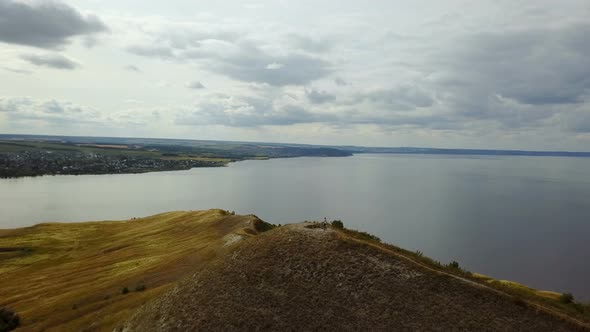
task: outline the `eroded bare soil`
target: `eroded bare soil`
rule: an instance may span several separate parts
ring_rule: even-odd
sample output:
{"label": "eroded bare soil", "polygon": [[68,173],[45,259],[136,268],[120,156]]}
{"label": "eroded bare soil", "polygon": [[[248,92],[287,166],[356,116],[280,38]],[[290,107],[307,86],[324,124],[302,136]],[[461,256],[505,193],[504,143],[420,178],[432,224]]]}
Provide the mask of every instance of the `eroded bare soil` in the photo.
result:
{"label": "eroded bare soil", "polygon": [[357,242],[331,229],[309,229],[300,224],[278,228],[238,243],[202,270],[172,289],[165,295],[141,308],[132,319],[120,328],[127,331],[185,331],[190,330],[211,331],[254,330],[309,331],[314,330],[367,331],[578,331],[583,329],[548,315],[509,298],[445,275],[438,274],[372,246]]}

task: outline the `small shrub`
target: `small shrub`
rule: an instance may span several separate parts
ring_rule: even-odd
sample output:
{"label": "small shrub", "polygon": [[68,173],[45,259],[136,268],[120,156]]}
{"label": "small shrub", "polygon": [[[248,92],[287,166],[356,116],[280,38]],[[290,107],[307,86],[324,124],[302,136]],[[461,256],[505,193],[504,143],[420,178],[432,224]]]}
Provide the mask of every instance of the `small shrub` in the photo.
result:
{"label": "small shrub", "polygon": [[344,227],[343,222],[340,220],[333,220],[331,223],[331,224],[334,228],[343,229]]}
{"label": "small shrub", "polygon": [[122,294],[125,294],[129,293],[129,289],[126,287],[124,287],[121,291]]}
{"label": "small shrub", "polygon": [[253,222],[253,225],[256,231],[260,232],[264,232],[272,229],[276,226],[275,225],[265,222],[259,219],[258,219]]}
{"label": "small shrub", "polygon": [[583,305],[579,303],[573,303],[575,310],[579,312],[580,313],[584,313],[586,311],[584,305]]}
{"label": "small shrub", "polygon": [[455,261],[453,261],[447,265],[450,266],[448,267],[455,269],[459,269],[459,263]]}
{"label": "small shrub", "polygon": [[560,297],[560,302],[567,304],[569,304],[573,302],[574,301],[574,297],[573,294],[569,293],[563,293]]}
{"label": "small shrub", "polygon": [[423,252],[419,251],[421,250],[416,250],[415,254],[417,255],[415,256],[422,257],[423,257]]}
{"label": "small shrub", "polygon": [[146,290],[146,286],[143,284],[139,284],[135,287],[135,291],[138,292],[144,291]]}
{"label": "small shrub", "polygon": [[0,308],[0,331],[4,332],[5,331],[10,331],[16,329],[20,324],[20,318],[16,313],[9,309],[5,308]]}

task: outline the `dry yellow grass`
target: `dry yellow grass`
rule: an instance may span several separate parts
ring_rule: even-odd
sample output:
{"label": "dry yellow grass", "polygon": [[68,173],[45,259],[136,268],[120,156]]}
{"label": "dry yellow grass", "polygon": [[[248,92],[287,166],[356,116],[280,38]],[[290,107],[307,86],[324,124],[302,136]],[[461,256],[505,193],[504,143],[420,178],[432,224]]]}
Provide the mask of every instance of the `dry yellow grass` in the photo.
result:
{"label": "dry yellow grass", "polygon": [[556,292],[543,290],[538,290],[524,285],[513,281],[505,280],[497,280],[482,274],[477,273],[473,273],[472,277],[479,279],[488,283],[498,283],[509,288],[519,291],[527,293],[533,295],[552,300],[559,300],[562,294]]}
{"label": "dry yellow grass", "polygon": [[[222,210],[209,210],[190,212],[173,212],[124,221],[115,221],[72,223],[46,223],[27,228],[0,231],[0,307],[6,306],[17,312],[22,320],[22,331],[35,330],[73,331],[88,330],[110,331],[115,324],[128,318],[139,306],[162,293],[172,284],[212,259],[225,244],[224,237],[229,234],[251,234],[257,231],[244,232],[243,228],[252,228],[257,219],[253,216],[234,216]],[[146,285],[146,291],[134,291],[138,285]],[[124,287],[128,287],[129,293],[123,295],[121,291]]]}

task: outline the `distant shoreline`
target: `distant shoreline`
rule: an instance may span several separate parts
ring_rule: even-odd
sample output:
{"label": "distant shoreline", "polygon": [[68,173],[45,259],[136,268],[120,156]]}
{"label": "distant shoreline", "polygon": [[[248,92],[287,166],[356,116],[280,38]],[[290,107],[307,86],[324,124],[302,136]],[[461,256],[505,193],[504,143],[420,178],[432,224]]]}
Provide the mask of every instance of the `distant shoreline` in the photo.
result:
{"label": "distant shoreline", "polygon": [[379,154],[472,156],[506,156],[563,157],[590,158],[590,152],[505,150],[421,148],[409,147],[368,147],[311,145],[295,144],[184,140],[127,138],[17,135],[0,134],[0,178],[16,178],[49,175],[90,175],[113,174],[133,174],[163,171],[186,170],[202,167],[223,167],[234,161],[303,157],[344,157],[360,154],[374,153]]}
{"label": "distant shoreline", "polygon": [[63,136],[51,135],[7,134],[0,134],[0,140],[9,140],[13,139],[28,140],[61,141],[74,141],[80,144],[95,144],[116,145],[153,144],[175,145],[180,146],[223,145],[258,146],[273,147],[310,148],[327,148],[355,154],[360,153],[382,153],[405,154],[438,154],[461,155],[485,155],[532,156],[588,157],[590,157],[590,151],[546,151],[534,150],[484,149],[454,148],[414,147],[403,146],[399,147],[370,147],[350,145],[301,144],[297,143],[271,142],[241,141],[226,141],[183,139],[159,138],[110,137]]}
{"label": "distant shoreline", "polygon": [[540,157],[567,157],[590,158],[590,152],[555,151],[538,151],[516,150],[498,150],[476,149],[454,149],[424,148],[402,147],[400,148],[363,148],[353,153],[371,153],[394,154],[417,154],[428,155],[432,154],[437,155],[449,155],[472,156],[517,156]]}
{"label": "distant shoreline", "polygon": [[542,151],[528,151],[506,150],[479,150],[457,149],[423,149],[429,151],[384,151],[376,152],[370,151],[356,152],[353,154],[392,154],[415,155],[445,155],[468,156],[520,156],[543,157],[555,157],[590,158],[590,152],[583,152],[549,151],[546,152]]}

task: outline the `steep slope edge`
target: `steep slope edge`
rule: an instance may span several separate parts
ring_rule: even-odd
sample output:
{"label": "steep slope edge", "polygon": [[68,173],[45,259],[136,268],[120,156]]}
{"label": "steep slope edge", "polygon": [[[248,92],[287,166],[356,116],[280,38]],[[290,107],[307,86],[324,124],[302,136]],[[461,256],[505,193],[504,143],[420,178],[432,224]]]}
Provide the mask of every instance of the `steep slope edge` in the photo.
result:
{"label": "steep slope edge", "polygon": [[225,254],[214,259],[207,267],[173,288],[161,297],[145,305],[125,324],[119,327],[120,331],[249,330],[423,330],[504,331],[561,331],[586,330],[583,322],[557,316],[523,301],[516,301],[505,293],[462,278],[433,269],[387,248],[354,238],[349,233],[329,228],[309,228],[310,224],[297,224],[280,227],[238,244]]}

